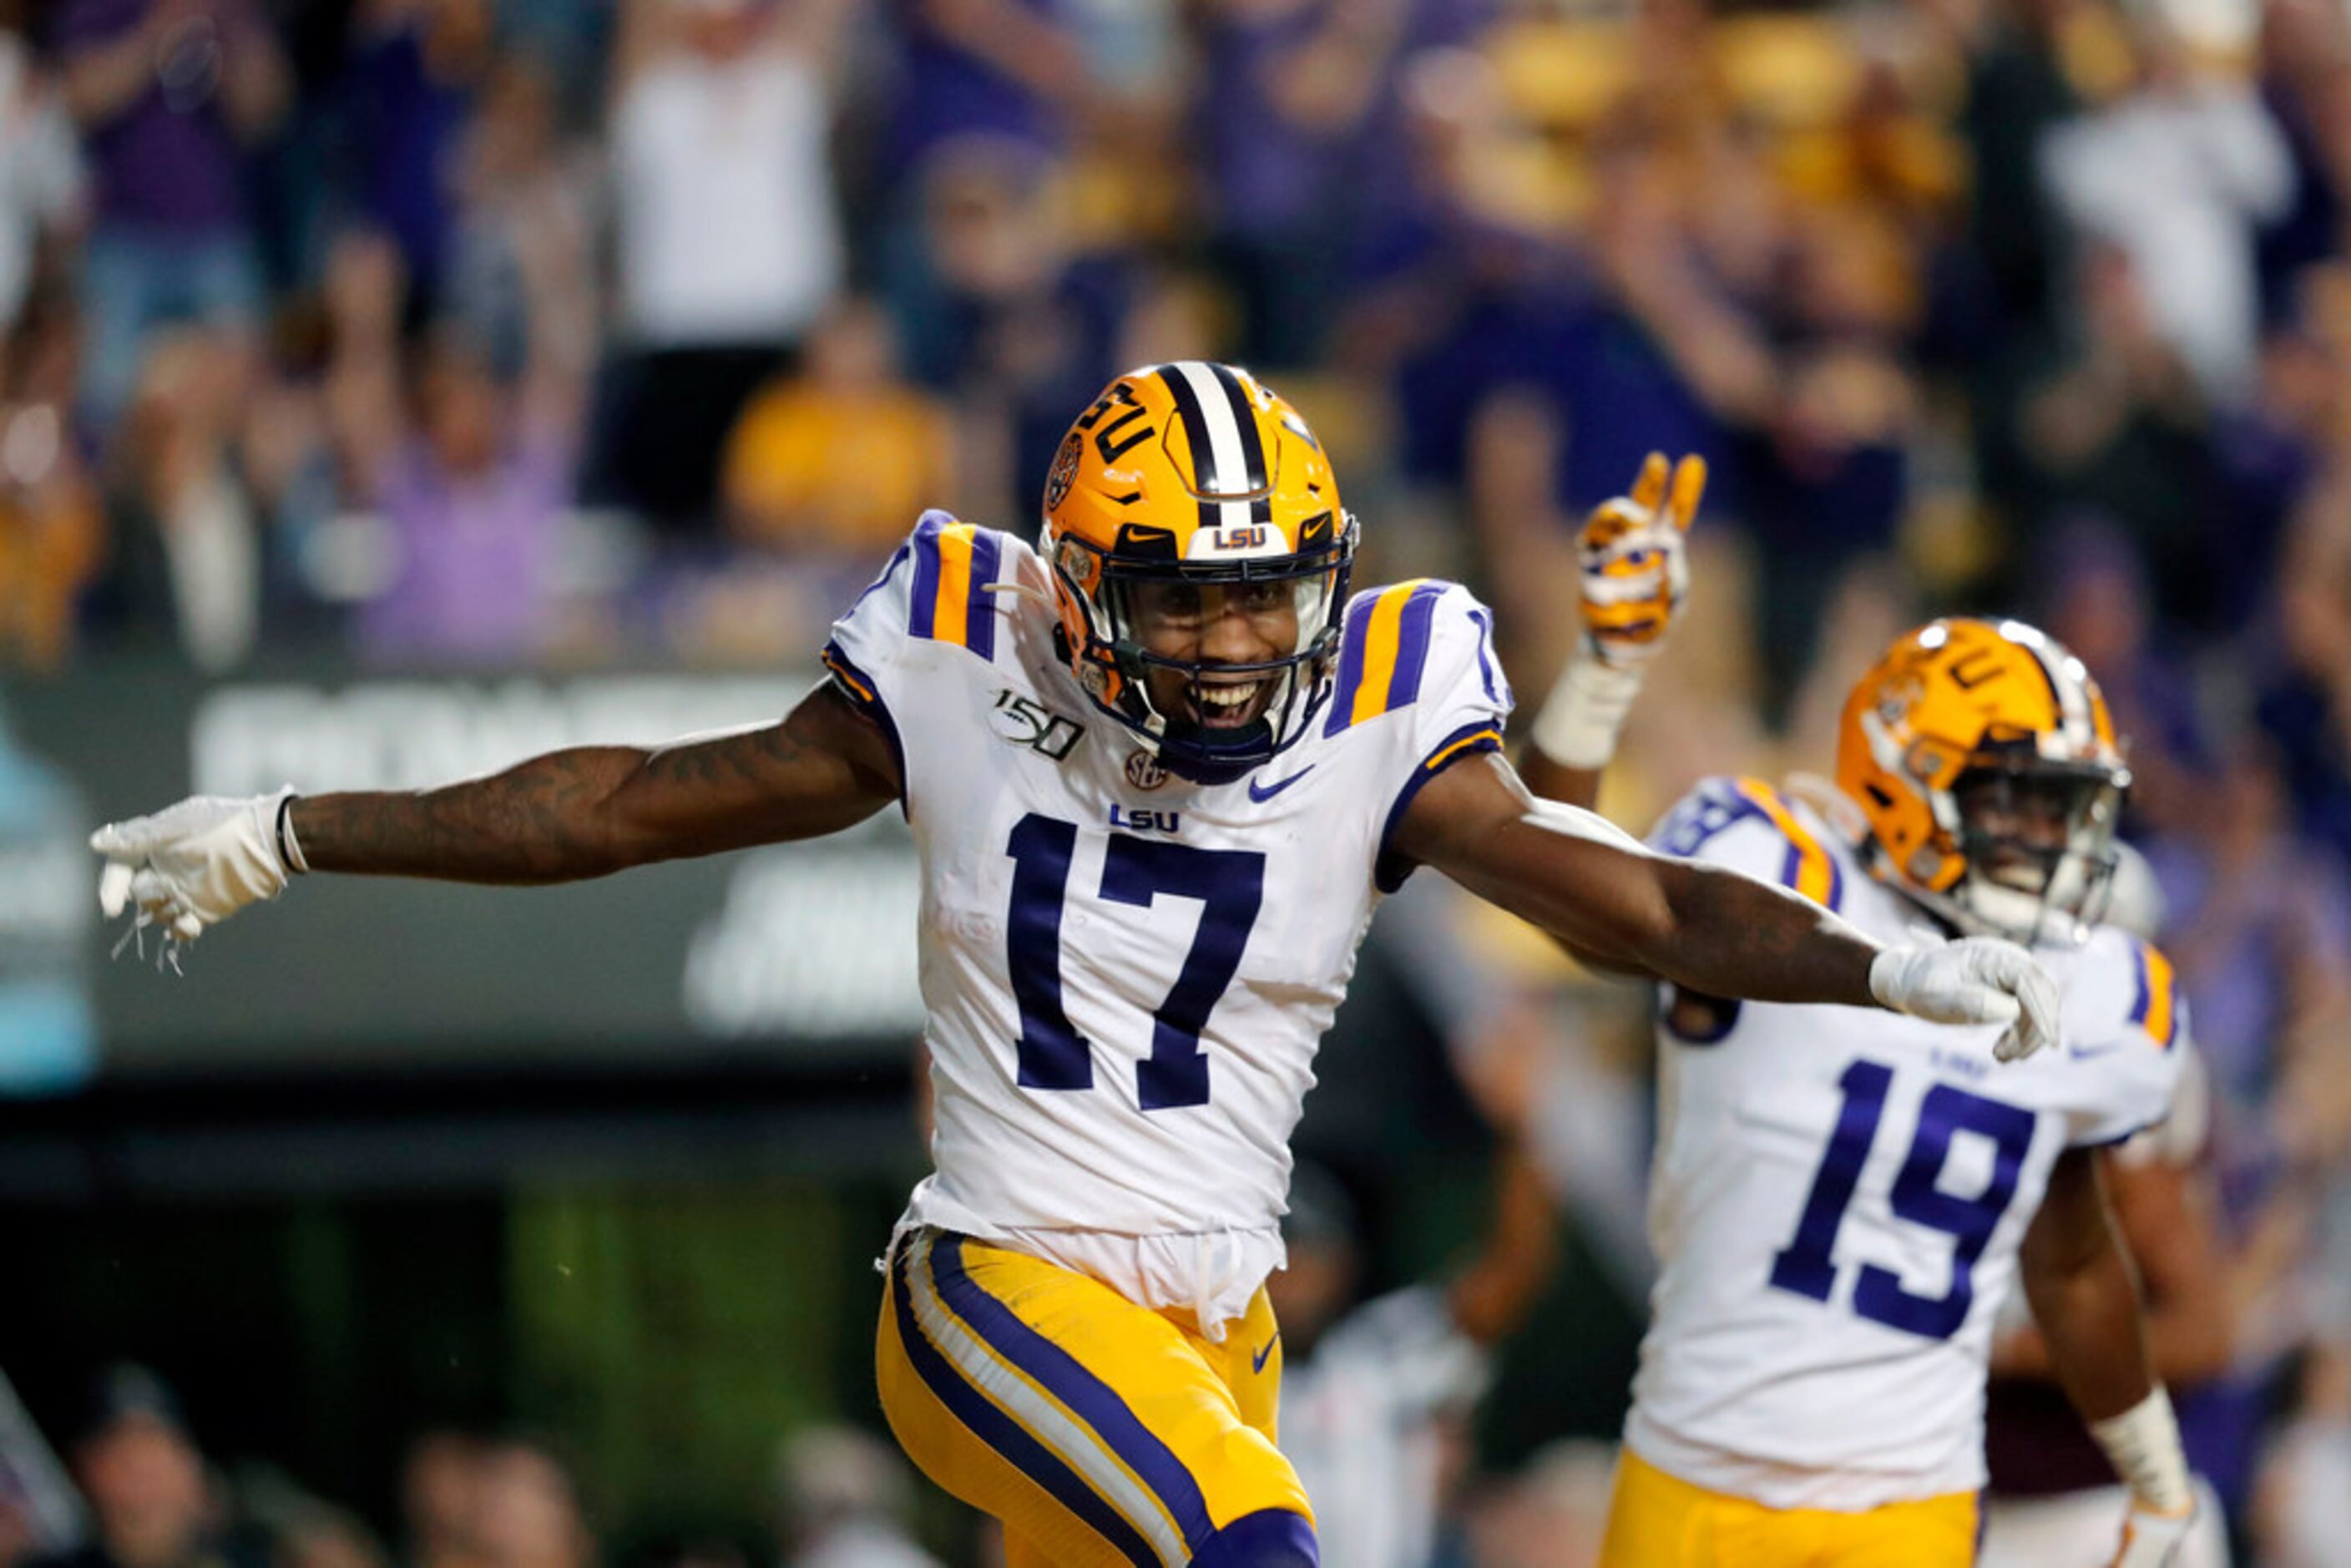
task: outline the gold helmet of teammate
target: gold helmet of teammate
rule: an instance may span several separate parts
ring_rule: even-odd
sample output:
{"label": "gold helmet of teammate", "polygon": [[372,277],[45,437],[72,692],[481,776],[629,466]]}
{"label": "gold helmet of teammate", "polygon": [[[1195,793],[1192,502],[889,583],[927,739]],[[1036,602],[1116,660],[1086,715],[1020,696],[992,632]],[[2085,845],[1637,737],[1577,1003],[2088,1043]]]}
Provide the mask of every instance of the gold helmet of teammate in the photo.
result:
{"label": "gold helmet of teammate", "polygon": [[1876,873],[1959,928],[2028,942],[2078,943],[2103,902],[2116,862],[2114,833],[2129,779],[2105,698],[2081,660],[2043,632],[2018,622],[1950,618],[1931,622],[1899,639],[1854,688],[1842,715],[1837,754],[1837,784],[1868,821]]}
{"label": "gold helmet of teammate", "polygon": [[[1119,377],[1075,423],[1060,446],[1044,491],[1041,551],[1052,572],[1061,651],[1096,706],[1128,728],[1174,772],[1209,782],[1239,776],[1295,742],[1327,688],[1357,534],[1322,447],[1298,412],[1242,369],[1188,360],[1139,369]],[[1209,628],[1229,615],[1259,630],[1243,658],[1204,656]]]}

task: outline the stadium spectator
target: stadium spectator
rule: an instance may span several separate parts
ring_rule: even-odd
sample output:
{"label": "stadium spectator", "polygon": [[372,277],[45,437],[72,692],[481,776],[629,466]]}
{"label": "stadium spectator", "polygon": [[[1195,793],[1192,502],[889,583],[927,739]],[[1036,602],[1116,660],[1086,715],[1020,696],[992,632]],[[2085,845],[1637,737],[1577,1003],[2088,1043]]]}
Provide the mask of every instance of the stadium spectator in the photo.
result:
{"label": "stadium spectator", "polygon": [[444,1427],[423,1432],[408,1446],[402,1469],[400,1492],[402,1530],[401,1558],[405,1568],[459,1568],[474,1559],[469,1533],[484,1444],[466,1431]]}
{"label": "stadium spectator", "polygon": [[[492,67],[457,162],[455,184],[459,204],[441,314],[459,323],[497,365],[510,369],[528,361],[533,333],[556,330],[591,335],[599,329],[595,305],[603,296],[594,252],[598,204],[592,156],[562,133],[553,76],[537,57],[508,53]],[[561,297],[580,308],[553,320],[539,319],[532,313],[534,273],[544,277]],[[595,344],[584,341],[553,347],[580,363],[592,361]]]}
{"label": "stadium spectator", "polygon": [[1087,63],[1073,20],[1083,0],[890,0],[887,10],[897,54],[897,79],[880,170],[886,189],[909,189],[939,147],[973,136],[1009,140],[1041,156],[1063,151],[1071,111],[1090,90]]}
{"label": "stadium spectator", "polygon": [[461,150],[479,83],[489,64],[493,19],[489,0],[361,0],[353,25],[356,34],[336,94],[348,129],[359,217],[395,241],[410,280],[411,296],[420,315],[431,315],[437,305],[453,241]]}
{"label": "stadium spectator", "polygon": [[90,337],[81,406],[100,431],[107,429],[132,396],[150,337],[162,323],[189,319],[248,338],[265,312],[264,285],[241,182],[246,148],[275,124],[286,106],[289,84],[284,60],[262,13],[247,0],[72,0],[57,20],[67,103],[80,126],[94,183],[94,225],[84,251],[82,278]]}
{"label": "stadium spectator", "polygon": [[56,671],[76,645],[78,597],[100,570],[106,541],[103,512],[71,433],[75,324],[62,298],[51,291],[11,333],[0,334],[0,669]]}
{"label": "stadium spectator", "polygon": [[478,1568],[594,1568],[596,1547],[571,1471],[549,1447],[535,1438],[515,1436],[487,1441],[477,1452],[465,1533]]}
{"label": "stadium spectator", "polygon": [[21,30],[21,6],[14,1],[0,7],[0,339],[14,329],[44,263],[78,225],[83,199],[83,179],[78,147],[47,63],[36,54]]}
{"label": "stadium spectator", "polygon": [[223,1511],[174,1392],[152,1369],[126,1364],[108,1368],[90,1389],[69,1449],[69,1463],[89,1509],[93,1536],[83,1547],[63,1555],[38,1560],[43,1568],[262,1568],[244,1543],[231,1541],[224,1530]]}
{"label": "stadium spectator", "polygon": [[784,1568],[941,1568],[936,1560],[914,1542],[906,1529],[912,1503],[911,1476],[904,1461],[886,1443],[849,1427],[821,1426],[802,1429],[784,1443],[778,1460],[776,1507],[780,1562]]}
{"label": "stadium spectator", "polygon": [[1062,427],[1061,411],[1085,400],[1084,387],[1116,372],[1139,282],[1125,255],[1081,250],[1073,228],[1067,169],[1005,139],[972,138],[936,148],[922,173],[931,292],[901,315],[908,324],[909,361],[920,381],[954,400],[959,414],[960,505],[980,516],[1022,516],[1041,488]]}
{"label": "stadium spectator", "polygon": [[572,467],[585,368],[572,356],[586,340],[575,321],[586,302],[553,260],[543,269],[525,252],[534,319],[528,361],[511,369],[492,362],[485,345],[446,320],[431,327],[411,352],[397,339],[401,279],[397,259],[381,237],[360,235],[347,240],[329,262],[336,308],[335,359],[329,389],[336,436],[355,493],[371,498],[382,513],[394,564],[384,590],[366,605],[360,623],[360,643],[371,658],[384,662],[475,663],[512,660],[547,648],[555,632],[557,554],[572,495]]}
{"label": "stadium spectator", "polygon": [[948,409],[900,378],[892,323],[870,299],[844,300],[813,333],[802,372],[772,382],[753,397],[728,439],[724,467],[724,507],[737,538],[756,548],[821,562],[845,562],[868,574],[904,532],[904,521],[936,497],[954,496],[955,429]]}
{"label": "stadium spectator", "polygon": [[608,488],[667,528],[700,527],[711,521],[721,444],[752,391],[783,365],[831,302],[842,279],[841,226],[828,152],[841,0],[628,0],[613,64],[610,118],[615,198],[619,352],[598,444]]}
{"label": "stadium spectator", "polygon": [[[2053,128],[2040,150],[2041,167],[2059,214],[2081,236],[2119,251],[2143,295],[2151,336],[2185,366],[2201,400],[2219,407],[2242,402],[2252,391],[2260,308],[2254,256],[2257,228],[2284,216],[2294,194],[2294,166],[2283,135],[2250,82],[2207,63],[2223,49],[2244,47],[2248,37],[2183,37],[2182,26],[2231,27],[2252,20],[2250,8],[2147,6],[2137,12],[2132,50],[2139,78],[2132,91],[2077,120]],[[2095,273],[2080,280],[2091,312],[2109,278]]]}
{"label": "stadium spectator", "polygon": [[172,649],[196,668],[221,672],[246,660],[260,633],[265,543],[256,512],[237,472],[235,443],[243,404],[252,384],[253,362],[240,336],[211,327],[178,326],[155,334],[151,342],[110,451],[105,480],[112,549],[98,596],[125,646]]}

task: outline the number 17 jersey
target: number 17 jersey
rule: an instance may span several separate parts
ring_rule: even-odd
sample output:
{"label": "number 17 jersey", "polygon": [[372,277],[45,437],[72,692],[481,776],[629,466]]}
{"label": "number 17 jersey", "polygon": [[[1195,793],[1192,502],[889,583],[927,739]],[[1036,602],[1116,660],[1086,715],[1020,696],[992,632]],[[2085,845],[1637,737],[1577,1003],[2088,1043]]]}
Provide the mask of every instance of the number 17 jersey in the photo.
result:
{"label": "number 17 jersey", "polygon": [[[2061,1040],[2012,1065],[1991,1056],[1999,1028],[1940,1026],[1874,1009],[1751,1003],[1686,1009],[1666,993],[1658,1030],[1659,1118],[1649,1221],[1661,1268],[1625,1437],[1648,1463],[1694,1484],[1776,1507],[1855,1511],[1981,1489],[1985,1382],[1996,1312],[2019,1278],[2019,1247],[2064,1149],[2116,1142],[2165,1116],[2181,1064],[2184,1019],[2162,955],[2112,927],[2098,927],[2079,948],[2038,950],[2062,990]],[[1653,835],[1655,846],[1784,883],[1892,946],[1940,939],[1912,904],[1871,875],[1851,846],[1806,805],[1757,780],[1717,779],[1687,796]]]}
{"label": "number 17 jersey", "polygon": [[[837,686],[894,739],[922,873],[920,967],[935,1109],[934,1174],[915,1190],[906,1218],[1019,1247],[1102,1277],[1145,1306],[1196,1305],[1207,1328],[1238,1312],[1281,1256],[1279,1235],[1295,1126],[1319,1042],[1341,998],[1374,906],[1404,874],[1386,840],[1417,789],[1458,759],[1498,747],[1510,698],[1489,646],[1487,613],[1463,589],[1431,580],[1357,593],[1346,609],[1338,663],[1294,744],[1249,778],[1207,786],[1174,777],[1085,696],[1057,651],[1047,567],[1024,541],[932,513],[834,631],[824,655]],[[1165,1276],[1194,1269],[1168,1239],[1222,1238],[1227,1260],[1212,1284]]]}

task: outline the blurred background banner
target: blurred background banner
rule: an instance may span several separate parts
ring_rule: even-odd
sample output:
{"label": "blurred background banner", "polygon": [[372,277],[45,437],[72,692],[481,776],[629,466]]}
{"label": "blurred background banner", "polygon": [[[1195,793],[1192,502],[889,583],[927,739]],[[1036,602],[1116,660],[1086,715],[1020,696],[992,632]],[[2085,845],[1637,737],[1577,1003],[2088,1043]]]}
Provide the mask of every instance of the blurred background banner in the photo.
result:
{"label": "blurred background banner", "polygon": [[[202,983],[177,983],[131,950],[92,962],[97,922],[86,854],[68,820],[8,852],[9,884],[32,895],[11,917],[55,934],[47,978],[78,984],[90,999],[102,1047],[91,1067],[110,1078],[164,1069],[493,1067],[549,1061],[592,1070],[659,1057],[668,1068],[768,1051],[836,1062],[878,1054],[896,1060],[923,1021],[911,940],[919,898],[913,847],[899,817],[887,813],[849,835],[559,889],[492,890],[325,879],[300,885],[300,917],[227,931],[204,945]],[[14,746],[101,819],[187,793],[246,794],[280,788],[406,789],[491,770],[543,748],[590,743],[653,743],[695,730],[772,721],[813,684],[814,674],[738,675],[643,673],[556,677],[360,678],[314,660],[276,680],[262,668],[221,681],[162,662],[92,665],[12,693]],[[57,1046],[0,1037],[0,1082],[39,1087]],[[35,955],[13,948],[16,978],[29,980]]]}

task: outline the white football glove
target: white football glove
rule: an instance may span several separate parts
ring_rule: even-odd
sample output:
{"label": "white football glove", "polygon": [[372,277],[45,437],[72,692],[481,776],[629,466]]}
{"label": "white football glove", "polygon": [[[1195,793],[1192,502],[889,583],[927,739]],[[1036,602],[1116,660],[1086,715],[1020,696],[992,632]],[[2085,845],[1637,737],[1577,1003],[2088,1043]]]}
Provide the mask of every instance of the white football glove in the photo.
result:
{"label": "white football glove", "polygon": [[132,935],[152,925],[163,927],[168,956],[172,942],[188,942],[250,904],[274,898],[285,889],[290,872],[306,869],[287,838],[295,862],[290,869],[280,851],[280,807],[294,792],[290,789],[252,798],[193,797],[154,814],[104,825],[90,836],[90,848],[106,858],[99,889],[101,910],[110,919],[133,909]]}
{"label": "white football glove", "polygon": [[1578,536],[1582,615],[1585,644],[1603,664],[1621,669],[1646,664],[1662,645],[1674,615],[1688,591],[1689,575],[1686,535],[1695,518],[1708,476],[1704,458],[1687,455],[1670,466],[1663,453],[1650,453],[1629,494],[1603,503],[1588,517]]}
{"label": "white football glove", "polygon": [[1598,769],[1609,762],[1649,662],[1661,647],[1690,581],[1686,538],[1704,490],[1708,469],[1703,459],[1692,455],[1671,465],[1662,453],[1651,453],[1628,494],[1604,502],[1590,514],[1578,534],[1580,638],[1529,732],[1533,745],[1553,760],[1570,768]]}
{"label": "white football glove", "polygon": [[2135,1500],[2126,1520],[2122,1539],[2110,1568],[2170,1568],[2195,1521],[2194,1509],[2177,1514],[2158,1512]]}
{"label": "white football glove", "polygon": [[1868,975],[1871,992],[1886,1008],[1941,1024],[2005,1023],[2009,1026],[1993,1049],[2000,1061],[2014,1061],[2055,1042],[2059,1033],[2059,994],[2053,979],[2022,946],[1998,938],[1976,936],[1920,947],[1887,948],[1874,959]]}

